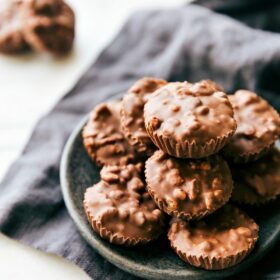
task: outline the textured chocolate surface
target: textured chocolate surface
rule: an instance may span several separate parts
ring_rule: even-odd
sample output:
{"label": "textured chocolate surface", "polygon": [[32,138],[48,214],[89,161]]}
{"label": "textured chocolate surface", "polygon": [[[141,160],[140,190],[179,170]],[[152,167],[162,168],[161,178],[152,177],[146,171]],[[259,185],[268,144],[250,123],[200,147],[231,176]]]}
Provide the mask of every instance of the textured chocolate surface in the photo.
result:
{"label": "textured chocolate surface", "polygon": [[100,166],[109,164],[112,165],[124,165],[131,162],[136,162],[140,160],[139,155],[136,151],[136,149],[128,143],[120,129],[120,117],[121,101],[111,101],[113,102],[103,103],[97,106],[92,112],[89,121],[83,130],[83,137],[84,145],[90,157]]}
{"label": "textured chocolate surface", "polygon": [[220,156],[216,155],[207,158],[195,160],[173,158],[165,154],[161,151],[156,151],[153,156],[148,159],[146,163],[146,167],[145,171],[148,190],[162,210],[171,215],[189,220],[195,218],[200,218],[216,210],[227,202],[232,192],[232,182],[231,173],[227,164]]}
{"label": "textured chocolate surface", "polygon": [[195,266],[202,267],[208,269],[223,269],[234,265],[242,260],[253,248],[258,238],[258,225],[242,211],[237,208],[230,205],[226,205],[210,216],[200,221],[191,222],[189,223],[184,221],[176,220],[172,223],[168,235],[172,247],[183,260]]}
{"label": "textured chocolate surface", "polygon": [[254,93],[246,90],[239,90],[233,95],[229,97],[234,109],[234,115],[237,122],[237,129],[235,133],[224,150],[225,155],[229,157],[233,160],[239,162],[254,160],[256,159],[265,151],[278,139],[280,132],[280,118],[277,112],[263,99]]}
{"label": "textured chocolate surface", "polygon": [[170,83],[153,93],[145,105],[144,110],[145,124],[147,131],[156,145],[167,153],[174,156],[196,158],[207,156],[216,152],[223,147],[228,139],[234,132],[236,128],[236,123],[233,117],[233,110],[226,94],[213,82],[204,80],[194,84],[186,82],[180,82]]}
{"label": "textured chocolate surface", "polygon": [[41,51],[46,51],[60,55],[69,52],[72,48],[75,32],[74,28],[75,20],[74,12],[72,10],[67,4],[60,0],[31,0],[26,3],[26,12],[24,34],[27,41],[34,49]]}
{"label": "textured chocolate surface", "polygon": [[258,205],[266,202],[276,198],[280,193],[280,152],[278,148],[274,147],[266,156],[253,162],[249,163],[245,165],[231,165],[231,168],[234,181],[234,190],[232,196],[233,200],[241,203]]}
{"label": "textured chocolate surface", "polygon": [[30,7],[34,12],[35,14],[39,15],[52,16],[57,14],[61,12],[61,8],[63,4],[63,0],[34,0],[30,1]]}
{"label": "textured chocolate surface", "polygon": [[144,106],[146,102],[149,95],[157,89],[168,83],[164,80],[151,77],[146,77],[137,81],[128,91],[123,98],[123,104],[121,114],[121,120],[122,126],[124,133],[128,140],[131,145],[135,145],[139,151],[144,152],[150,154],[156,149],[152,142],[146,131],[144,120],[143,112]]}
{"label": "textured chocolate surface", "polygon": [[23,11],[22,9],[23,5],[23,1],[19,0],[12,0],[8,1],[1,1],[0,4],[0,52],[8,54],[15,54],[20,53],[28,49],[28,44],[27,44],[23,35]]}
{"label": "textured chocolate surface", "polygon": [[104,167],[101,171],[101,181],[92,187],[87,189],[85,194],[84,205],[89,220],[92,225],[94,230],[98,232],[102,237],[113,243],[127,245],[132,245],[143,244],[155,239],[162,233],[164,224],[164,215],[162,211],[158,209],[156,205],[148,193],[145,188],[145,184],[141,176],[142,164],[133,165],[131,164],[126,166],[112,166]]}

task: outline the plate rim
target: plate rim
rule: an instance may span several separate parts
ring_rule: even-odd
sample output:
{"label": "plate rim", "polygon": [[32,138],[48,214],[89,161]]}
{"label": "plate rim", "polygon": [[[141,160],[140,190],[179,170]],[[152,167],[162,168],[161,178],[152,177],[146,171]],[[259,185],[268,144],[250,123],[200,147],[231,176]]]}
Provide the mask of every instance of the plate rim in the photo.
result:
{"label": "plate rim", "polygon": [[[87,115],[82,118],[71,133],[65,145],[61,156],[59,178],[60,176],[60,184],[64,201],[69,214],[79,232],[88,244],[103,257],[111,263],[122,270],[139,277],[144,277],[150,279],[164,279],[160,277],[165,277],[166,272],[162,271],[161,269],[153,270],[146,266],[137,264],[138,263],[125,258],[125,266],[124,263],[124,257],[103,245],[100,241],[95,238],[93,230],[89,237],[88,234],[88,226],[81,221],[76,205],[71,197],[70,184],[67,179],[67,173],[70,153],[73,149],[73,145],[81,133],[83,127],[89,118],[90,114],[89,112]],[[188,277],[188,279],[207,279],[214,277],[218,278],[227,277],[238,273],[248,268],[265,256],[270,250],[280,239],[280,223],[277,229],[269,238],[271,240],[268,244],[262,251],[262,253],[250,256],[235,266],[222,270],[209,271],[201,268],[197,268],[197,271],[187,274],[186,270],[176,271],[176,275],[168,275],[168,277],[173,276],[173,279],[182,279]]]}

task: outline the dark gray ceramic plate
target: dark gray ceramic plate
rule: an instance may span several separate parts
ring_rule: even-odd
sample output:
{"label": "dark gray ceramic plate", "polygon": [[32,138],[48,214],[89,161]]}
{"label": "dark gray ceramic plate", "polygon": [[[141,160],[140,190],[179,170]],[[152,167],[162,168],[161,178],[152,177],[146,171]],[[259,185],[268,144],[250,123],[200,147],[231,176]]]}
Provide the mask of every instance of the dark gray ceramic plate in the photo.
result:
{"label": "dark gray ceramic plate", "polygon": [[255,249],[243,262],[231,268],[221,271],[208,271],[192,267],[180,260],[169,247],[167,239],[164,236],[155,242],[145,246],[136,248],[125,248],[113,245],[103,240],[91,229],[83,209],[83,197],[85,189],[95,183],[99,180],[99,170],[91,161],[87,155],[82,145],[81,130],[88,118],[87,116],[77,127],[70,137],[65,147],[62,158],[60,172],[61,183],[64,199],[69,212],[77,227],[84,238],[91,246],[110,262],[122,269],[133,274],[144,278],[153,279],[199,279],[220,278],[235,274],[250,266],[261,258],[273,247],[280,235],[280,213],[279,200],[268,206],[262,207],[259,211],[247,209],[250,215],[257,221],[260,226],[260,237]]}

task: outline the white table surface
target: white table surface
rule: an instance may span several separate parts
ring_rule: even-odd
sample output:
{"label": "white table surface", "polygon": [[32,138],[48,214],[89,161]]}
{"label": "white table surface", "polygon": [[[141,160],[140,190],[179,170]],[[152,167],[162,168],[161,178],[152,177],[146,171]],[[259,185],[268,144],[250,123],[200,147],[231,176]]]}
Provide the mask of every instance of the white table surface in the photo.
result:
{"label": "white table surface", "polygon": [[[0,56],[0,92],[1,96],[0,109],[0,181],[8,167],[20,154],[31,133],[34,126],[40,117],[47,113],[62,96],[74,85],[81,75],[90,65],[100,52],[112,39],[116,34],[131,12],[141,8],[150,8],[154,7],[167,8],[182,4],[185,0],[98,0],[67,0],[75,10],[77,20],[77,35],[73,52],[68,58],[57,60],[45,54],[31,54],[19,57]],[[90,279],[82,270],[62,258],[52,255],[43,253],[8,238],[0,234],[0,280],[7,280],[14,279],[29,280],[38,279],[42,280],[49,279],[55,280]]]}

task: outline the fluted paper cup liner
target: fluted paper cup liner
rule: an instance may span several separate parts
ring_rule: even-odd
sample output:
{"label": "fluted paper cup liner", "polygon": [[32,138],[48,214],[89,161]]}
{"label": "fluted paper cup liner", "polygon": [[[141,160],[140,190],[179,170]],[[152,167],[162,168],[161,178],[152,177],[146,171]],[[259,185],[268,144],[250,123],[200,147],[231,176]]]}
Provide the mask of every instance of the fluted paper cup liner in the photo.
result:
{"label": "fluted paper cup liner", "polygon": [[193,266],[203,268],[207,270],[220,270],[228,268],[233,266],[239,263],[251,252],[253,248],[255,243],[247,250],[245,250],[235,255],[226,256],[225,258],[220,257],[218,258],[214,258],[216,257],[211,258],[208,256],[194,256],[188,255],[176,248],[171,244],[171,246],[177,255],[184,261],[188,263]]}
{"label": "fluted paper cup liner", "polygon": [[146,127],[147,131],[155,145],[160,149],[166,153],[172,156],[180,158],[202,158],[216,153],[222,149],[233,135],[234,131],[231,132],[221,137],[217,137],[216,139],[212,139],[207,142],[203,145],[198,144],[194,141],[190,142],[186,141],[176,141],[172,138],[163,135],[159,135],[150,128]]}

